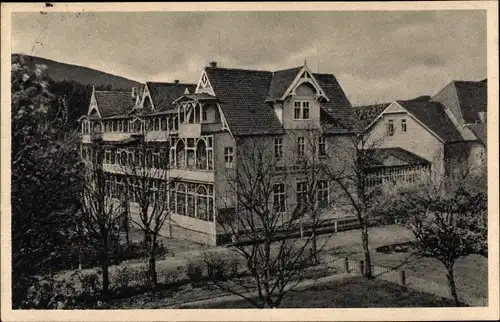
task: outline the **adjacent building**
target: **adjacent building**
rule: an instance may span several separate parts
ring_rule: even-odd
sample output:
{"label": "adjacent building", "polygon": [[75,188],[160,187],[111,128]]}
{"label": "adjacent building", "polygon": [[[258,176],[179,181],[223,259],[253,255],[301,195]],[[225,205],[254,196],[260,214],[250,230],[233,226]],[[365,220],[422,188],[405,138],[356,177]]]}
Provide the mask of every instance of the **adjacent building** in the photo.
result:
{"label": "adjacent building", "polygon": [[[371,149],[380,150],[375,153],[377,159],[381,159],[378,166],[374,166],[373,171],[379,179],[373,179],[374,183],[386,178],[403,178],[414,177],[415,171],[422,173],[427,172],[431,173],[438,178],[451,173],[457,169],[467,168],[472,170],[481,169],[486,165],[486,146],[487,80],[477,82],[471,81],[453,81],[434,96],[423,96],[408,100],[399,100],[389,103],[357,107],[357,112],[370,138],[367,143],[367,147]],[[385,164],[385,168],[379,165]]]}

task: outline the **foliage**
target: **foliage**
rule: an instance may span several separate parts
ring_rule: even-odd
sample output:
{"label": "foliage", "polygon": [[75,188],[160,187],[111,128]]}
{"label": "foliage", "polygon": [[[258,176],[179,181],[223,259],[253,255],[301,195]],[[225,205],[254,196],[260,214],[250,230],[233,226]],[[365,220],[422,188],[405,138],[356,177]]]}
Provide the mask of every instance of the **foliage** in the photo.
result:
{"label": "foliage", "polygon": [[77,197],[80,183],[80,173],[78,165],[77,136],[73,133],[64,132],[65,120],[55,101],[56,97],[51,93],[44,66],[36,66],[33,70],[27,66],[22,55],[13,60],[11,73],[12,95],[11,109],[12,135],[11,157],[12,163],[11,181],[12,221],[12,256],[13,306],[19,305],[27,295],[26,290],[33,281],[32,275],[51,271],[67,254],[71,253],[76,237],[76,223],[72,217],[78,210],[79,202]]}
{"label": "foliage", "polygon": [[436,182],[431,180],[425,181],[416,186],[404,188],[399,192],[400,213],[407,213],[406,222],[416,237],[416,247],[422,255],[438,259],[446,268],[450,291],[454,298],[457,305],[460,305],[454,279],[454,264],[457,259],[472,254],[478,254],[487,255],[487,192],[484,186],[478,184],[478,177],[470,172],[458,177],[446,176]]}
{"label": "foliage", "polygon": [[202,284],[204,280],[203,273],[203,269],[201,263],[197,262],[189,262],[187,266],[186,271],[186,275],[188,278],[190,282],[193,287],[197,287],[201,285]]}

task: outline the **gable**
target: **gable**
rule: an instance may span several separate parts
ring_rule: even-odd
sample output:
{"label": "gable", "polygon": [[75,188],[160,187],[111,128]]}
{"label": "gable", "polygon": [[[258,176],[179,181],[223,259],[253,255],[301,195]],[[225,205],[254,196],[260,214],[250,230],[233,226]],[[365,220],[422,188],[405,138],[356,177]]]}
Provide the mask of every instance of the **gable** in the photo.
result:
{"label": "gable", "polygon": [[98,108],[97,101],[95,96],[95,92],[93,92],[91,98],[87,115],[93,115],[97,114],[100,118],[101,116]]}
{"label": "gable", "polygon": [[201,93],[206,93],[215,96],[215,95],[214,91],[207,74],[205,70],[203,70],[200,76],[195,92],[196,94]]}
{"label": "gable", "polygon": [[400,105],[396,102],[394,102],[390,104],[382,113],[386,114],[389,113],[407,113],[407,111]]}
{"label": "gable", "polygon": [[300,85],[307,84],[313,88],[316,96],[322,97],[328,100],[328,98],[316,79],[315,78],[312,73],[305,64],[300,71],[296,76],[294,80],[282,96],[280,100],[284,100],[287,96],[291,95],[293,96],[298,95],[296,90],[302,86]]}
{"label": "gable", "polygon": [[149,89],[149,85],[147,82],[146,85],[145,84],[141,103],[139,107],[140,108],[145,108],[143,107],[150,108],[155,111],[155,107],[153,103]]}

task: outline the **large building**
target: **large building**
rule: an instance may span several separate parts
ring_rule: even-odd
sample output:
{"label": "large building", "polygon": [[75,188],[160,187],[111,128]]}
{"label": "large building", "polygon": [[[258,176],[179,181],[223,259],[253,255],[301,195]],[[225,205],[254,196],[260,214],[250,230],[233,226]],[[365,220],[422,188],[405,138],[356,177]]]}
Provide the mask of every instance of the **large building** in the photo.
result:
{"label": "large building", "polygon": [[[217,244],[222,233],[215,222],[218,215],[236,207],[235,197],[228,193],[228,178],[242,163],[238,156],[257,144],[265,147],[284,165],[299,165],[302,158],[315,154],[321,160],[331,153],[340,158],[352,151],[350,137],[357,130],[358,122],[355,112],[334,75],[313,73],[306,65],[279,71],[267,71],[221,68],[214,62],[202,70],[197,84],[147,82],[142,88],[131,92],[93,92],[88,112],[82,119],[82,156],[88,160],[92,160],[92,147],[97,144],[104,149],[103,167],[109,174],[110,196],[127,184],[122,179],[121,166],[136,157],[134,148],[144,143],[157,147],[150,164],[154,169],[164,167],[171,178],[178,178],[169,199],[171,216],[162,233],[174,238],[184,238],[211,245]],[[285,213],[298,203],[304,173],[298,172],[274,186],[272,199]],[[319,180],[318,203],[327,204],[334,190],[327,180]],[[132,196],[129,201],[132,215],[136,206]],[[315,133],[317,139],[312,144],[307,133]]]}

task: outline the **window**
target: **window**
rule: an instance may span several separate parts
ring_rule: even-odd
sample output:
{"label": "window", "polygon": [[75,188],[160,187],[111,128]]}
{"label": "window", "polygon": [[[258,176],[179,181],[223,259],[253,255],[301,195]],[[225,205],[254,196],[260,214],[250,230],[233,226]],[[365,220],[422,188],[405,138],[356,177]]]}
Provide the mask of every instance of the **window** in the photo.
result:
{"label": "window", "polygon": [[387,127],[387,134],[388,136],[392,136],[394,133],[394,121],[392,120],[388,120]]}
{"label": "window", "polygon": [[297,101],[295,101],[294,104],[294,119],[300,119],[301,110],[300,106],[301,108],[301,102]]}
{"label": "window", "polygon": [[302,102],[302,118],[305,119],[309,119],[309,102]]}
{"label": "window", "polygon": [[294,119],[296,120],[305,119],[309,119],[309,112],[310,106],[309,101],[295,101],[294,104]]}
{"label": "window", "polygon": [[234,152],[233,147],[225,147],[224,151],[224,155],[225,165],[227,168],[232,168],[234,163]]}
{"label": "window", "polygon": [[307,182],[305,181],[300,181],[302,182],[297,182],[296,190],[297,198],[297,208],[306,210],[303,208],[306,207],[307,203]]}
{"label": "window", "polygon": [[299,157],[303,157],[305,154],[305,141],[304,137],[298,137],[297,140],[297,152]]}
{"label": "window", "polygon": [[318,152],[319,156],[326,156],[326,142],[324,137],[319,137],[318,140]]}
{"label": "window", "polygon": [[206,121],[208,120],[207,109],[204,105],[202,108],[202,121]]}
{"label": "window", "polygon": [[273,203],[275,212],[276,212],[280,213],[285,212],[285,187],[283,183],[279,183],[274,185],[273,190],[274,194],[273,195]]}
{"label": "window", "polygon": [[401,122],[401,131],[402,133],[406,133],[407,131],[407,126],[406,119],[402,119]]}
{"label": "window", "polygon": [[281,158],[283,155],[283,139],[281,138],[275,138],[274,143],[274,154],[276,158]]}
{"label": "window", "polygon": [[328,182],[326,181],[318,181],[318,193],[317,191],[318,199],[318,206],[319,208],[323,208],[327,206],[328,204],[328,195],[329,197],[328,188]]}

